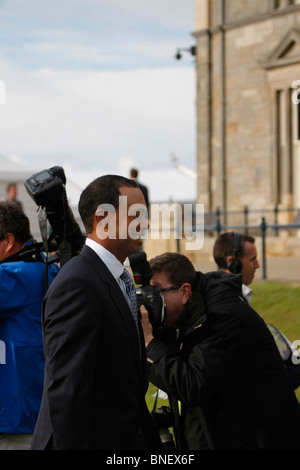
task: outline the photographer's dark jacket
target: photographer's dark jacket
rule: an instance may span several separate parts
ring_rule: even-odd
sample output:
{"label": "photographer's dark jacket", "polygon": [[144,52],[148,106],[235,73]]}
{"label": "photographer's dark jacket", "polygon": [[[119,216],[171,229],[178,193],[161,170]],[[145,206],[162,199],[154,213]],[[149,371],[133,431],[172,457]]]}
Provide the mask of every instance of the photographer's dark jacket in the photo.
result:
{"label": "photographer's dark jacket", "polygon": [[182,404],[180,427],[183,433],[185,442],[183,446],[193,450],[209,448],[222,449],[300,449],[300,409],[281,358],[272,336],[263,320],[248,304],[242,297],[241,284],[241,277],[219,271],[205,274],[197,273],[197,286],[189,304],[180,317],[180,334],[176,348],[169,347],[155,337],[147,347],[150,379],[152,383],[166,392],[172,400],[180,400]]}

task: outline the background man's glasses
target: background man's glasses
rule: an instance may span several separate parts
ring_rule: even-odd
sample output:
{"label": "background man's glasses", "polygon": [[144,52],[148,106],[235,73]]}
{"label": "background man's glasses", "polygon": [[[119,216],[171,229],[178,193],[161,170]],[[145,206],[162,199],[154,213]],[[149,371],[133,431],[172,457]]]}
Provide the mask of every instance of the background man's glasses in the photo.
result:
{"label": "background man's glasses", "polygon": [[162,293],[168,291],[175,290],[179,289],[182,285],[178,285],[180,286],[173,286],[161,289],[160,290]]}

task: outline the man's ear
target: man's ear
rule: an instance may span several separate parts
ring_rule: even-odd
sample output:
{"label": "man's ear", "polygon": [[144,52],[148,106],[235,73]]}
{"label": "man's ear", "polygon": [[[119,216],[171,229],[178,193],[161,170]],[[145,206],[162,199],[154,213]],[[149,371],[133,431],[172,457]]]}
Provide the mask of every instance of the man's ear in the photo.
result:
{"label": "man's ear", "polygon": [[102,208],[98,208],[95,213],[94,216],[94,226],[97,227],[101,227],[102,230],[105,231],[107,230],[107,225],[108,211],[107,211]]}
{"label": "man's ear", "polygon": [[191,284],[187,283],[185,283],[181,286],[182,300],[183,305],[186,305],[190,299],[192,294],[192,289]]}
{"label": "man's ear", "polygon": [[98,208],[94,216],[94,221],[93,230],[98,238],[98,239],[103,240],[107,238],[116,239],[116,211],[111,211],[106,209]]}
{"label": "man's ear", "polygon": [[231,272],[230,267],[230,263],[234,261],[235,260],[235,256],[230,255],[230,256],[227,257],[226,262],[227,267],[226,269],[222,269],[222,270],[227,272],[229,273]]}
{"label": "man's ear", "polygon": [[95,212],[94,217],[94,219],[96,222],[97,223],[101,222],[103,219],[103,218],[107,217],[108,213],[108,211],[103,208],[99,207]]}
{"label": "man's ear", "polygon": [[4,240],[3,240],[5,244],[5,253],[8,255],[6,256],[10,256],[11,252],[12,251],[15,244],[15,237],[13,233],[8,232],[5,236]]}

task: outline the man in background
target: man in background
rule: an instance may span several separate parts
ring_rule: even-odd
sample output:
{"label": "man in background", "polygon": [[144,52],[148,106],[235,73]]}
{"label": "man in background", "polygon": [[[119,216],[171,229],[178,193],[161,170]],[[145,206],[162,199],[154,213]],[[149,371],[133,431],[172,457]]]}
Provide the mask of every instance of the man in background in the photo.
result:
{"label": "man in background", "polygon": [[134,180],[136,180],[135,181],[142,192],[144,197],[147,209],[149,212],[149,198],[148,189],[145,185],[141,184],[138,180],[138,171],[136,168],[132,168],[130,172],[130,178]]}
{"label": "man in background", "polygon": [[9,201],[13,202],[19,206],[22,210],[22,204],[17,198],[18,193],[17,184],[13,182],[12,182],[7,185],[6,196],[6,200]]}
{"label": "man in background", "polygon": [[219,236],[216,241],[213,250],[214,259],[219,269],[226,272],[230,272],[234,274],[241,274],[242,278],[243,286],[242,286],[244,298],[250,303],[253,295],[252,289],[249,286],[254,280],[256,270],[260,267],[257,257],[257,250],[255,244],[255,239],[251,236],[240,234],[237,232],[227,232]]}

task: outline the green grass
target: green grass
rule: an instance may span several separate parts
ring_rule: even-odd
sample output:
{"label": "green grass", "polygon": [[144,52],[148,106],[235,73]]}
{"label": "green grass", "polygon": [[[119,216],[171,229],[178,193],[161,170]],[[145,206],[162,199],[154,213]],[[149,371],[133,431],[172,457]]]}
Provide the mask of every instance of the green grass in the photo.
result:
{"label": "green grass", "polygon": [[[270,323],[278,329],[292,342],[296,340],[300,340],[300,284],[290,283],[284,283],[264,281],[255,281],[251,286],[254,292],[251,305],[259,314],[263,318],[266,323]],[[151,396],[156,392],[156,388],[150,383],[146,398],[147,404],[151,412],[155,398]],[[158,406],[169,405],[168,400],[162,400],[158,399]],[[295,392],[298,400],[300,403],[300,387]]]}
{"label": "green grass", "polygon": [[[279,330],[292,342],[296,340],[300,340],[300,284],[294,283],[273,282],[265,281],[257,281],[252,284],[253,294],[251,305],[259,314],[267,324],[270,323]],[[295,392],[298,400],[300,403],[300,387]]]}
{"label": "green grass", "polygon": [[[153,409],[154,404],[155,400],[155,395],[157,391],[157,387],[150,383],[148,389],[146,396],[146,401],[149,411],[151,412]],[[167,399],[163,399],[159,398],[158,397],[156,410],[161,406],[169,406],[169,400]]]}
{"label": "green grass", "polygon": [[300,339],[300,284],[290,283],[285,283],[262,281],[257,281],[253,283],[252,288],[254,293],[251,305],[260,315],[264,319],[266,323],[270,323],[285,334],[290,341]]}

